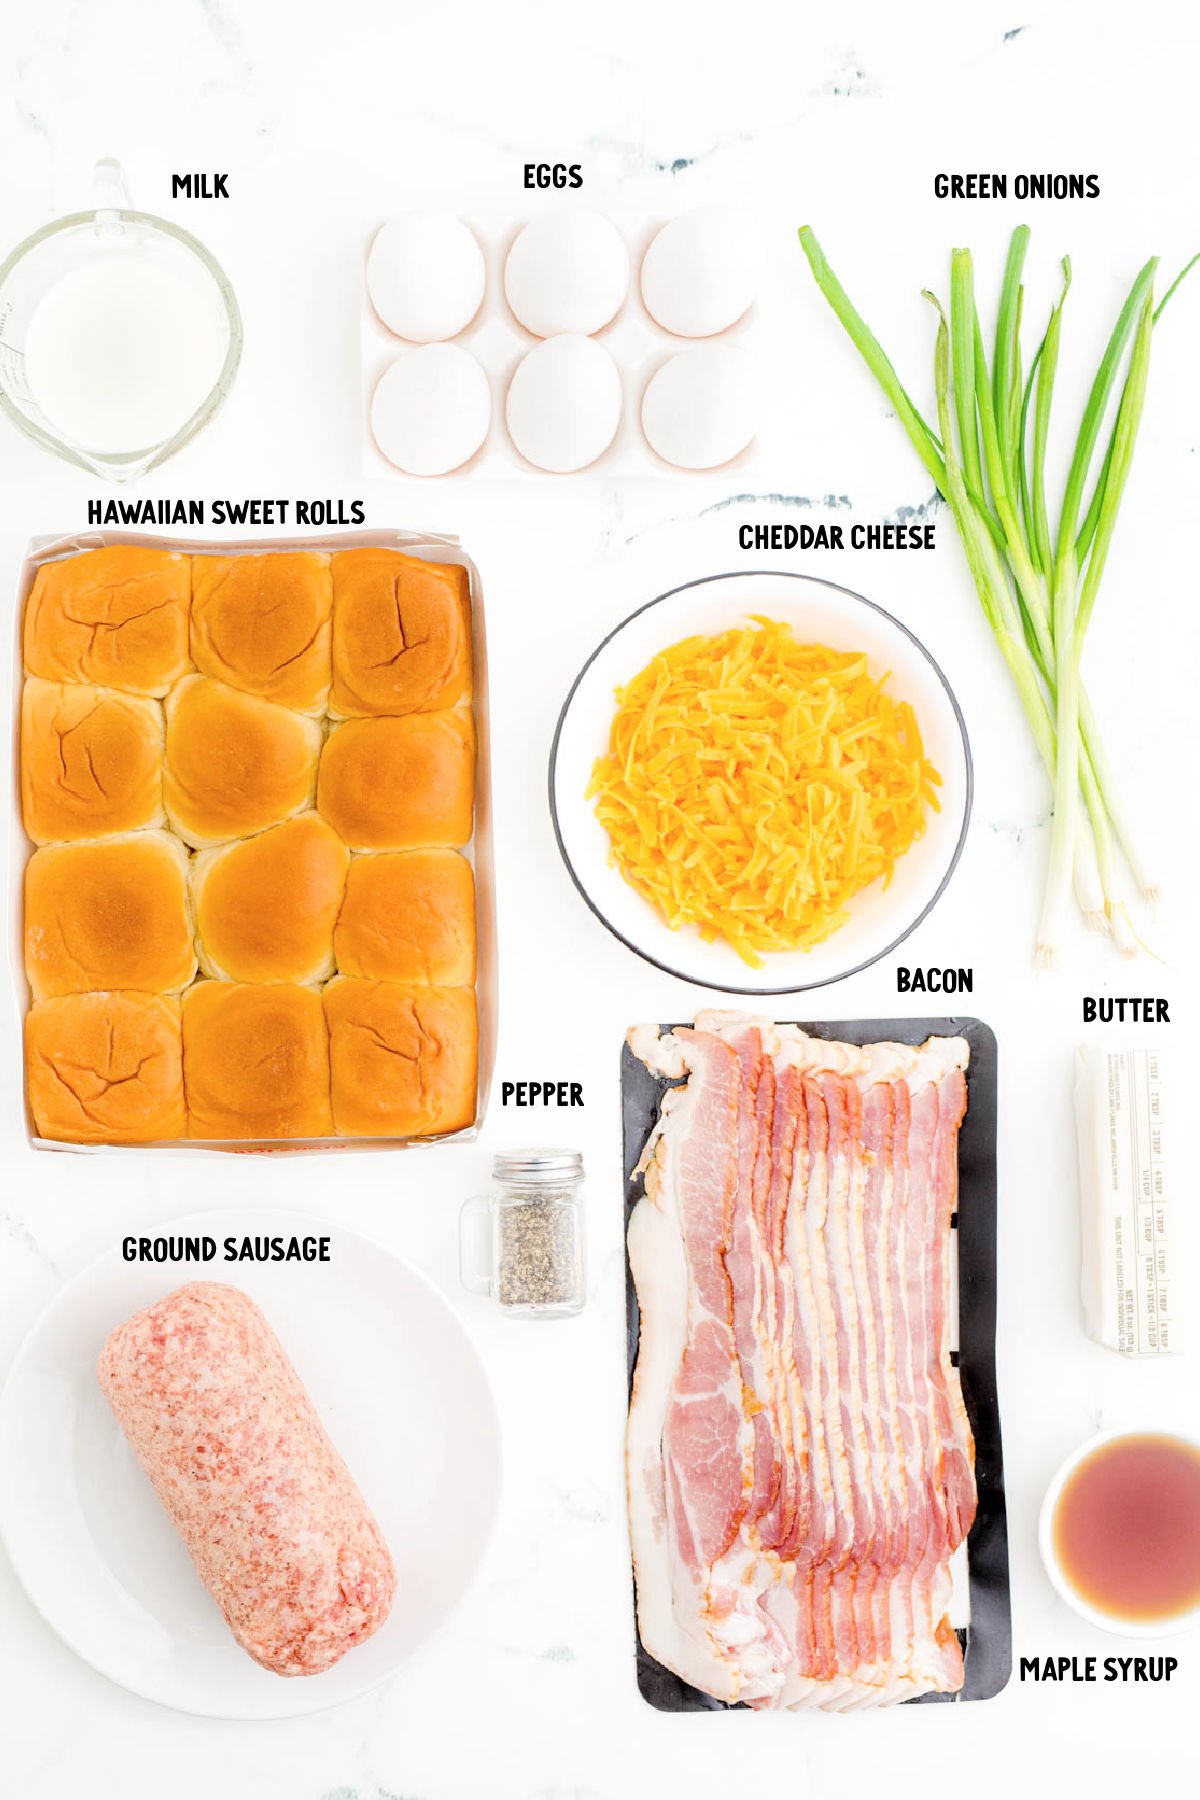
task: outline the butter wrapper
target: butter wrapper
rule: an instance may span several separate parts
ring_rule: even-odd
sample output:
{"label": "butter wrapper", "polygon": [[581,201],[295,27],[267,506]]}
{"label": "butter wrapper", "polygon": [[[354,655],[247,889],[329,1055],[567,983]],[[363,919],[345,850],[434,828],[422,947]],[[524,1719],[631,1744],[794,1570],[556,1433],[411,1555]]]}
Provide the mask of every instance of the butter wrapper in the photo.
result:
{"label": "butter wrapper", "polygon": [[1177,1223],[1170,1191],[1165,1149],[1166,1099],[1163,1052],[1156,1049],[1105,1049],[1089,1046],[1076,1050],[1075,1102],[1079,1155],[1082,1247],[1082,1294],[1087,1333],[1097,1342],[1126,1356],[1156,1356],[1180,1350]]}

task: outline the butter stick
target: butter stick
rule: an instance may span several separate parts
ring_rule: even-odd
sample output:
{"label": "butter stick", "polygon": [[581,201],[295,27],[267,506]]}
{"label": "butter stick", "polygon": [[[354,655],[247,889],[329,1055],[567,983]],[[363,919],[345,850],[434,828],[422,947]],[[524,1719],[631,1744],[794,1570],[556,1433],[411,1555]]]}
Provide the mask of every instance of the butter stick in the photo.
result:
{"label": "butter stick", "polygon": [[1179,1296],[1175,1273],[1180,1250],[1164,1149],[1165,1098],[1162,1051],[1155,1049],[1105,1049],[1089,1046],[1077,1050],[1075,1100],[1079,1150],[1082,1244],[1082,1293],[1087,1332],[1095,1341],[1127,1356],[1153,1356],[1179,1351]]}

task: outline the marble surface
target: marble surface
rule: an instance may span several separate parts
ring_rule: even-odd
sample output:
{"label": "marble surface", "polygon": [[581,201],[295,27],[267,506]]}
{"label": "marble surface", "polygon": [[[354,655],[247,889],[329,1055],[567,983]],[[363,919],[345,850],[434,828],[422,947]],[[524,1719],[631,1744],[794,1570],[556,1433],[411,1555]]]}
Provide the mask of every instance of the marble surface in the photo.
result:
{"label": "marble surface", "polygon": [[[78,1662],[39,1620],[0,1556],[0,1738],[6,1790],[27,1800],[209,1800],[640,1800],[649,1796],[919,1794],[940,1781],[982,1796],[1140,1787],[1192,1746],[1200,1685],[1200,1638],[1181,1639],[1171,1687],[1011,1687],[992,1703],[843,1717],[658,1716],[636,1690],[621,1453],[625,1382],[617,1061],[624,1029],[638,1019],[688,1016],[703,997],[636,961],[591,920],[558,863],[545,804],[545,756],[565,688],[594,643],[641,601],[692,576],[738,566],[737,523],[798,517],[876,520],[934,504],[927,479],[806,278],[792,232],[806,218],[923,398],[931,333],[921,286],[946,287],[948,246],[973,243],[985,296],[998,281],[1006,232],[1024,215],[1034,227],[1030,305],[1049,307],[1063,250],[1076,261],[1061,390],[1077,401],[1124,285],[1152,250],[1172,269],[1194,250],[1194,32],[1178,7],[1093,5],[1081,30],[1067,5],[641,5],[396,7],[377,0],[230,5],[220,0],[48,0],[8,18],[0,106],[3,242],[85,202],[94,159],[120,157],[138,203],[197,230],[227,267],[244,309],[247,352],[234,396],[218,423],[138,490],[148,494],[363,496],[369,524],[455,530],[483,570],[491,649],[502,1000],[498,1077],[580,1080],[584,1110],[536,1117],[493,1107],[478,1144],[340,1163],[48,1157],[27,1149],[19,1111],[15,983],[0,1034],[0,1371],[59,1284],[127,1231],[220,1202],[323,1210],[411,1257],[451,1298],[488,1362],[501,1411],[506,1458],[504,1503],[483,1575],[442,1633],[377,1695],[307,1720],[254,1727],[185,1718],[136,1699]],[[1034,1533],[1039,1498],[1061,1456],[1100,1423],[1199,1422],[1194,1359],[1128,1365],[1084,1340],[1080,1318],[1070,1059],[1084,992],[1167,994],[1179,1094],[1192,1070],[1194,803],[1187,779],[1198,666],[1192,533],[1199,509],[1197,288],[1180,295],[1159,336],[1144,434],[1088,655],[1089,674],[1177,911],[1153,931],[1164,961],[1125,965],[1105,943],[1077,932],[1057,975],[1035,977],[1031,952],[1049,797],[943,512],[935,555],[839,554],[772,558],[847,583],[898,613],[935,650],[965,708],[976,756],[976,810],[965,857],[945,899],[905,949],[907,962],[974,967],[973,1009],[996,1029],[1001,1049],[1000,1386],[1007,1458],[1015,1649],[1024,1655],[1121,1649],[1065,1611],[1040,1571]],[[357,283],[366,235],[387,212],[428,195],[525,216],[520,167],[527,159],[581,161],[587,200],[639,219],[712,197],[752,202],[770,225],[773,264],[763,339],[773,364],[768,454],[735,494],[726,479],[366,485],[360,466]],[[577,1143],[589,1166],[592,1302],[582,1319],[543,1329],[503,1321],[456,1285],[457,1204],[485,1183],[490,1150],[532,1139]],[[98,483],[28,447],[6,425],[0,432],[0,576],[11,595],[26,538],[80,527]],[[1080,203],[936,202],[932,173],[973,168],[1098,171],[1103,199]],[[892,960],[780,1012],[830,1018],[927,1010],[897,998]],[[191,168],[229,171],[228,204],[171,203],[170,173]]]}

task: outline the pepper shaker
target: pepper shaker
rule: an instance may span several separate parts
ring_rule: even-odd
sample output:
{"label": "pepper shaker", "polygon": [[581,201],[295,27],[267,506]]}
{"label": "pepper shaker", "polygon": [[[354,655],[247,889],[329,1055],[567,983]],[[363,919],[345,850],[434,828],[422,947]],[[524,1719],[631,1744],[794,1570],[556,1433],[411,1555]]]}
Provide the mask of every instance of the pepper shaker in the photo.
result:
{"label": "pepper shaker", "polygon": [[526,1149],[496,1154],[493,1163],[494,1192],[467,1200],[460,1215],[460,1276],[469,1291],[491,1295],[503,1311],[514,1317],[551,1318],[579,1314],[585,1303],[585,1229],[580,1191],[583,1180],[583,1159],[577,1151],[557,1149]]}

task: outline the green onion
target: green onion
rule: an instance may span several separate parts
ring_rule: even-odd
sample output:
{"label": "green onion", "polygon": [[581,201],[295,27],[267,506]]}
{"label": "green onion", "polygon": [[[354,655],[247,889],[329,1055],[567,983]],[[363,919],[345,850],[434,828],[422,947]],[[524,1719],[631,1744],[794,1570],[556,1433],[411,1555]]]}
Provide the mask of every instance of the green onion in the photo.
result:
{"label": "green onion", "polygon": [[[1151,258],[1138,273],[1114,326],[1081,420],[1054,530],[1046,492],[1046,461],[1065,300],[1072,280],[1071,263],[1062,260],[1063,287],[1024,376],[1021,343],[1028,227],[1013,232],[1001,287],[991,369],[976,307],[973,261],[968,249],[952,252],[949,315],[931,294],[938,318],[933,365],[938,432],[922,417],[872,332],[850,301],[808,226],[799,238],[818,286],[888,398],[953,516],[985,616],[1003,655],[1055,794],[1050,852],[1036,946],[1038,966],[1055,965],[1070,885],[1089,925],[1111,932],[1119,948],[1131,954],[1139,944],[1122,893],[1117,850],[1146,900],[1158,900],[1158,885],[1134,838],[1081,676],[1082,655],[1130,468],[1145,401],[1152,335],[1168,299],[1200,257],[1192,257],[1155,308],[1153,290],[1158,259]],[[1116,414],[1086,509],[1083,502],[1107,413],[1123,369]]]}

